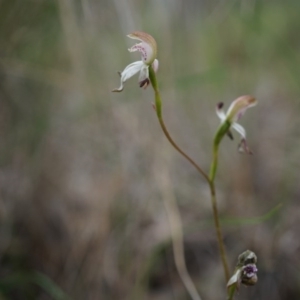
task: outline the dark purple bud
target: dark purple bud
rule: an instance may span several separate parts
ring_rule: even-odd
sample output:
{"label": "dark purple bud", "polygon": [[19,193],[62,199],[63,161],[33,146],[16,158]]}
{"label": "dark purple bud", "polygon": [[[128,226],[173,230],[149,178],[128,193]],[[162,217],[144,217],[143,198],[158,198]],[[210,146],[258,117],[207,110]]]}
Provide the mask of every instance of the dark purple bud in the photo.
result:
{"label": "dark purple bud", "polygon": [[217,109],[219,110],[223,108],[224,104],[225,103],[221,102],[217,104]]}

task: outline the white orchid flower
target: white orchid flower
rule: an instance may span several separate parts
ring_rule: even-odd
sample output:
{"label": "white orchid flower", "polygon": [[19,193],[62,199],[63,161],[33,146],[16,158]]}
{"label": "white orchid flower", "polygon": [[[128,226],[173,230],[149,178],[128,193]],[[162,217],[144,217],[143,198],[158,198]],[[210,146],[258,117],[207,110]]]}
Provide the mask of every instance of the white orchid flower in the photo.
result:
{"label": "white orchid flower", "polygon": [[121,83],[119,88],[113,90],[113,92],[121,92],[124,87],[124,83],[130,78],[139,72],[139,86],[145,89],[150,83],[149,74],[149,66],[151,65],[156,73],[157,72],[159,63],[156,58],[157,54],[157,47],[156,42],[152,36],[148,34],[143,32],[136,31],[128,35],[129,38],[135,39],[141,41],[141,42],[135,45],[128,49],[129,52],[133,52],[137,51],[141,52],[141,60],[129,64],[122,72],[118,72],[121,78]]}
{"label": "white orchid flower", "polygon": [[[252,96],[246,95],[247,96],[242,96],[233,101],[226,113],[222,109],[224,104],[220,103],[217,105],[216,112],[221,121],[222,125],[225,122],[229,122],[231,128],[235,129],[241,136],[241,141],[239,145],[239,151],[248,153],[249,154],[253,154],[247,145],[246,140],[246,133],[245,129],[241,125],[237,123],[244,114],[247,109],[256,105],[257,103],[256,99]],[[233,138],[231,133],[229,129],[228,134],[230,138]]]}

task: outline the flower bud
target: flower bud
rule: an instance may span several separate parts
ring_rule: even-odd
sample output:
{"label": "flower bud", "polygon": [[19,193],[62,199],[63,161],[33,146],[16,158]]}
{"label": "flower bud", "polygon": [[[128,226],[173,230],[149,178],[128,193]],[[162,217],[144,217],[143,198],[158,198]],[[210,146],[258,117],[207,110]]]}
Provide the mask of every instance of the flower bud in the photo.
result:
{"label": "flower bud", "polygon": [[234,273],[230,279],[227,284],[228,289],[232,291],[239,288],[240,284],[241,283],[247,286],[251,286],[255,285],[258,280],[257,274],[258,270],[256,266],[257,261],[257,257],[254,252],[248,250],[239,255],[237,264]]}

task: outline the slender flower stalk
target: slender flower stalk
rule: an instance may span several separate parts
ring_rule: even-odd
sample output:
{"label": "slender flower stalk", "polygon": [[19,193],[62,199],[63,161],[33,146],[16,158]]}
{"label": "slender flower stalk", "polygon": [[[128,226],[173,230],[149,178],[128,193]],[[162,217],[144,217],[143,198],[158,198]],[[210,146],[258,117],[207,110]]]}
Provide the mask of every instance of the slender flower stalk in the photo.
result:
{"label": "slender flower stalk", "polygon": [[229,128],[229,123],[225,122],[223,126],[220,127],[216,134],[214,138],[213,147],[213,156],[210,169],[209,177],[211,197],[215,227],[218,241],[220,255],[222,263],[226,282],[229,280],[229,270],[223,237],[220,224],[216,196],[215,185],[214,181],[217,169],[218,163],[218,152],[220,143],[222,138]]}
{"label": "slender flower stalk", "polygon": [[[165,135],[174,148],[190,162],[204,178],[207,182],[209,186],[210,190],[214,221],[217,237],[221,259],[224,271],[226,283],[229,279],[229,269],[222,235],[218,212],[214,182],[213,178],[212,178],[205,173],[200,166],[193,161],[174,141],[171,137],[164,123],[162,113],[162,104],[155,73],[151,68],[149,68],[150,80],[155,93],[155,108],[158,119],[162,129]],[[216,170],[217,165],[218,149],[218,145],[220,141],[217,137],[217,139],[214,143],[214,153],[212,166]]]}
{"label": "slender flower stalk", "polygon": [[164,122],[162,112],[162,103],[158,86],[156,78],[155,72],[150,66],[149,70],[150,80],[155,93],[155,110],[161,127],[166,137],[173,147],[184,157],[189,161],[204,178],[209,184],[209,180],[208,176],[197,163],[180,148],[175,142],[172,138],[167,129]]}
{"label": "slender flower stalk", "polygon": [[[208,184],[210,189],[214,220],[216,229],[221,258],[225,274],[226,281],[228,281],[229,276],[228,265],[225,252],[219,219],[213,177],[209,176],[194,160],[181,149],[173,139],[168,131],[163,119],[162,110],[162,103],[157,81],[156,77],[156,73],[158,69],[158,60],[156,59],[157,51],[157,46],[155,40],[151,36],[146,33],[140,32],[135,32],[127,36],[129,37],[141,41],[141,43],[135,45],[128,50],[131,52],[138,51],[142,53],[141,61],[135,62],[129,65],[121,72],[119,74],[121,78],[121,83],[118,89],[113,90],[113,92],[121,92],[124,87],[124,83],[130,78],[139,72],[140,72],[139,79],[139,86],[145,88],[151,83],[155,94],[155,102],[154,106],[158,120],[163,132],[170,143],[182,156],[190,162],[203,177]],[[213,162],[214,168],[216,171],[217,163],[217,148],[214,148],[214,157]]]}
{"label": "slender flower stalk", "polygon": [[[146,88],[151,82],[155,96],[155,101],[154,108],[161,128],[167,139],[174,148],[186,159],[190,162],[203,177],[208,184],[210,189],[211,199],[214,221],[222,264],[223,266],[226,282],[230,282],[229,277],[230,276],[219,218],[216,196],[215,184],[214,182],[218,165],[218,157],[219,145],[221,141],[226,134],[231,138],[233,138],[230,128],[234,128],[242,137],[241,141],[239,145],[239,150],[247,153],[252,154],[246,142],[246,132],[244,128],[237,123],[248,108],[256,105],[256,100],[251,96],[243,96],[233,101],[226,113],[222,111],[223,103],[219,103],[217,107],[217,114],[221,121],[221,123],[215,135],[213,143],[213,155],[209,175],[189,156],[177,145],[169,133],[163,119],[161,98],[156,77],[156,73],[158,69],[158,60],[156,59],[157,51],[157,46],[154,38],[146,33],[137,31],[127,36],[141,41],[129,49],[130,52],[138,51],[141,52],[141,60],[128,65],[123,71],[119,73],[121,80],[120,87],[112,91],[116,92],[121,92],[124,87],[124,83],[135,74],[140,73],[139,78],[139,87]],[[240,268],[238,275],[244,284],[249,284],[254,283],[257,270],[254,264],[248,264]],[[232,300],[236,285],[230,285],[229,293]]]}
{"label": "slender flower stalk", "polygon": [[246,132],[244,128],[236,122],[243,116],[243,115],[247,109],[256,105],[257,103],[256,99],[252,96],[246,95],[247,96],[242,96],[233,101],[228,110],[226,114],[222,111],[223,103],[219,103],[216,110],[217,114],[221,121],[219,128],[216,133],[214,138],[213,149],[213,157],[212,161],[209,175],[211,195],[214,217],[215,224],[219,246],[220,254],[222,260],[225,277],[227,282],[229,279],[229,269],[226,257],[225,249],[222,236],[221,227],[219,221],[218,213],[215,190],[214,180],[216,175],[218,164],[218,157],[219,145],[221,141],[226,134],[231,138],[233,138],[230,129],[231,127],[235,129],[241,135],[242,139],[239,145],[239,151],[243,151],[249,154],[253,154],[246,143]]}
{"label": "slender flower stalk", "polygon": [[223,130],[218,131],[216,135],[215,136],[213,146],[213,156],[210,170],[209,179],[211,198],[212,205],[213,211],[214,221],[217,237],[219,248],[220,255],[222,263],[226,282],[229,280],[229,270],[223,237],[220,224],[219,218],[219,214],[217,204],[216,196],[215,185],[214,181],[218,164],[218,156],[219,144],[221,140],[221,135],[225,136],[224,135],[226,132],[226,127],[228,127],[227,123]]}

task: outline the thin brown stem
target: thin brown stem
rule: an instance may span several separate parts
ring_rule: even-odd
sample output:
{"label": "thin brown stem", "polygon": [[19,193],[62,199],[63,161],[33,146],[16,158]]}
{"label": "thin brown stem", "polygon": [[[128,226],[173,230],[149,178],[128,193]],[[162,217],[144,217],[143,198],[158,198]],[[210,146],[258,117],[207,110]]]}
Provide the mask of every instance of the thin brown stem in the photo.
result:
{"label": "thin brown stem", "polygon": [[199,165],[182,150],[174,141],[170,135],[166,127],[162,118],[159,118],[159,122],[164,133],[166,137],[173,147],[184,157],[190,162],[205,179],[208,183],[210,183],[208,175],[201,169]]}
{"label": "thin brown stem", "polygon": [[222,138],[226,132],[228,128],[229,124],[226,123],[225,126],[221,126],[217,132],[214,139],[213,150],[213,156],[209,176],[209,182],[211,195],[211,199],[215,226],[218,242],[220,255],[223,266],[226,282],[228,282],[230,275],[225,248],[220,224],[219,220],[219,216],[217,204],[215,186],[214,181],[218,165],[218,156],[219,144]]}
{"label": "thin brown stem", "polygon": [[227,283],[230,277],[229,269],[227,259],[222,233],[220,224],[219,220],[219,216],[216,198],[215,186],[213,181],[210,182],[211,200],[212,204],[214,221],[217,237],[219,248],[220,255],[223,266],[226,281]]}
{"label": "thin brown stem", "polygon": [[150,65],[149,70],[149,75],[155,95],[155,108],[158,119],[161,127],[166,137],[173,147],[184,157],[190,162],[205,179],[208,183],[209,185],[210,181],[208,175],[204,172],[200,166],[181,149],[174,141],[170,135],[164,123],[162,115],[162,103],[158,87],[156,76],[154,71],[152,67]]}
{"label": "thin brown stem", "polygon": [[[219,247],[220,255],[224,271],[226,282],[229,280],[229,270],[223,238],[220,224],[219,220],[219,216],[216,198],[216,195],[214,183],[214,178],[215,172],[213,172],[213,175],[210,179],[207,174],[184,152],[179,147],[173,140],[168,131],[161,116],[158,118],[162,129],[165,135],[168,140],[176,150],[190,162],[206,180],[208,183],[210,188],[212,205],[214,221],[217,237]],[[217,161],[217,148],[214,152],[213,163],[213,167],[216,171]]]}
{"label": "thin brown stem", "polygon": [[[227,131],[221,131],[221,134],[217,134],[214,141],[213,158],[209,175],[206,174],[199,165],[182,150],[174,141],[170,135],[164,123],[162,113],[162,104],[160,95],[155,74],[154,70],[149,66],[149,74],[150,78],[155,94],[155,107],[157,116],[161,127],[166,137],[173,147],[195,167],[200,174],[204,177],[208,184],[210,188],[212,205],[213,210],[213,214],[215,226],[221,259],[223,266],[226,283],[229,279],[229,269],[226,256],[225,248],[222,235],[221,228],[220,224],[215,191],[214,180],[217,168],[218,158],[218,146],[222,136]],[[223,128],[220,129],[223,130]]]}

